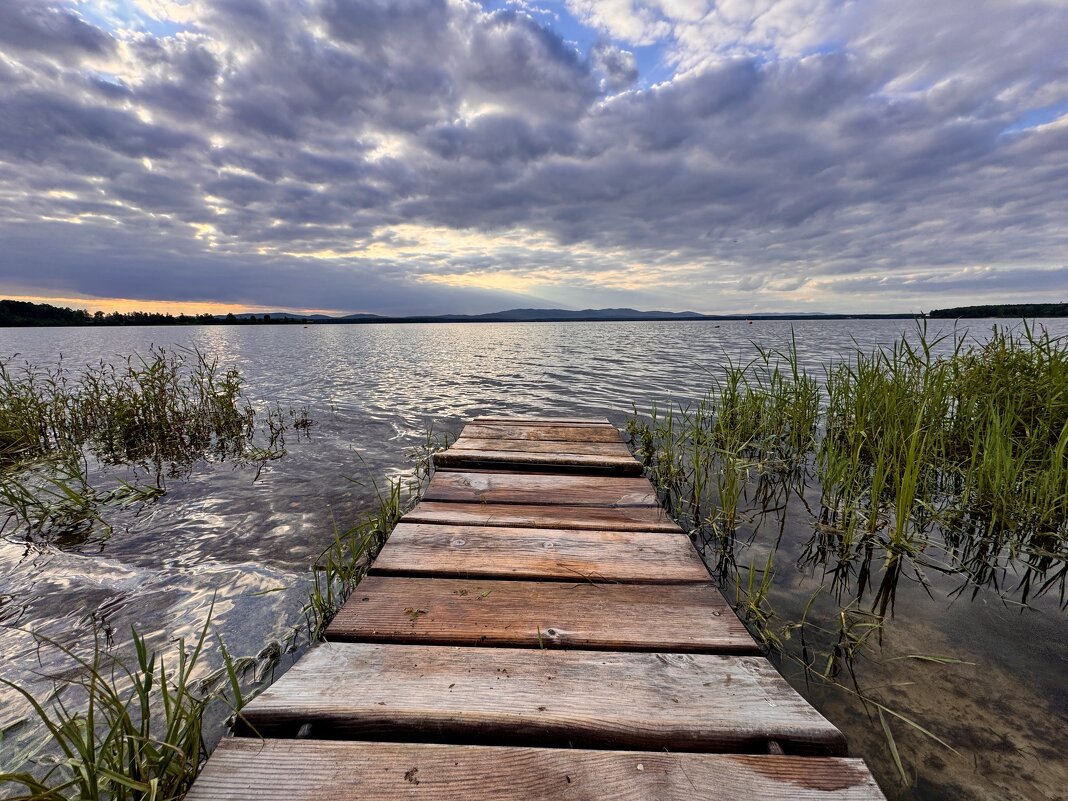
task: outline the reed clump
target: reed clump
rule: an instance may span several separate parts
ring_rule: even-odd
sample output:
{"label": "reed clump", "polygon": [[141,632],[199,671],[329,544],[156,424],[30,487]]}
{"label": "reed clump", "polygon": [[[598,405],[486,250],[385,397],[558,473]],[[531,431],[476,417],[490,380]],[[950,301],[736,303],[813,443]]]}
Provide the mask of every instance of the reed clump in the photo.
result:
{"label": "reed clump", "polygon": [[[712,378],[709,393],[694,407],[635,415],[627,422],[633,445],[671,514],[688,530],[755,636],[768,648],[863,702],[885,730],[899,773],[906,775],[888,727],[891,719],[946,744],[935,735],[860,686],[855,670],[857,659],[882,641],[883,629],[894,610],[898,586],[905,580],[931,593],[930,572],[952,577],[956,594],[991,589],[1023,605],[1040,595],[1055,595],[1063,609],[1068,599],[1068,342],[1026,325],[1014,329],[996,328],[980,343],[961,335],[930,337],[924,327],[889,344],[822,367],[820,373],[802,370],[795,340],[780,352],[757,348],[749,363],[729,363]],[[789,583],[798,572],[813,574],[818,585],[802,611],[783,615],[770,601],[778,581]],[[788,527],[801,556],[787,571],[773,563]],[[909,658],[947,664],[953,660],[919,654]]]}
{"label": "reed clump", "polygon": [[5,752],[4,764],[0,764],[0,785],[8,797],[22,801],[66,801],[73,799],[119,801],[173,801],[184,796],[206,758],[205,721],[214,712],[237,715],[246,701],[241,685],[241,667],[219,643],[224,665],[216,675],[198,680],[210,626],[210,615],[195,643],[179,640],[175,652],[166,657],[149,649],[144,639],[133,631],[134,661],[130,668],[112,657],[98,636],[90,657],[82,657],[56,642],[38,636],[39,647],[57,649],[70,667],[54,680],[52,692],[43,700],[8,680],[0,681],[27,700],[48,736],[21,753]]}
{"label": "reed clump", "polygon": [[696,534],[719,542],[736,531],[748,503],[751,514],[764,515],[773,505],[818,494],[819,504],[810,509],[814,533],[825,552],[849,560],[882,554],[887,572],[904,556],[970,579],[1007,564],[1040,565],[1063,586],[1068,553],[1068,343],[1026,326],[1017,330],[996,328],[982,345],[969,344],[965,336],[929,338],[922,329],[891,344],[824,367],[822,381],[800,369],[795,342],[783,352],[760,350],[748,364],[728,364],[696,408],[633,417],[628,424],[635,448],[674,515]]}
{"label": "reed clump", "polygon": [[[46,537],[55,542],[75,542],[94,529],[110,529],[99,512],[104,505],[143,503],[165,494],[164,478],[184,474],[199,458],[227,459],[262,466],[285,454],[285,433],[305,436],[313,424],[306,409],[284,409],[276,403],[259,414],[243,393],[243,380],[237,368],[226,368],[199,351],[152,348],[146,356],[129,357],[116,364],[102,362],[73,371],[63,364],[47,368],[0,361],[0,532],[12,528],[30,538]],[[89,475],[117,467],[130,467],[136,475],[149,475],[151,483],[131,483],[121,477],[106,491],[93,486]]]}
{"label": "reed clump", "polygon": [[[189,647],[183,639],[169,659],[149,649],[143,637],[133,631],[134,660],[131,668],[110,654],[110,637],[97,636],[90,656],[82,657],[53,641],[38,636],[41,647],[56,648],[70,665],[56,681],[46,699],[15,683],[0,678],[0,682],[25,698],[46,735],[21,753],[5,751],[0,766],[0,793],[19,801],[69,801],[76,799],[120,801],[177,801],[188,791],[208,756],[213,723],[226,717],[234,718],[260,688],[266,672],[258,669],[251,685],[243,676],[258,660],[232,657],[220,639],[218,645],[222,667],[200,679],[211,625],[210,612],[196,641]],[[373,502],[371,510],[345,531],[335,527],[334,539],[314,563],[311,587],[304,612],[310,642],[321,640],[327,625],[357,585],[401,517],[418,501],[432,473],[432,453],[448,446],[448,437],[439,437],[428,431],[424,443],[410,454],[415,467],[409,474],[388,478],[383,490],[372,480]]]}
{"label": "reed clump", "polygon": [[221,369],[217,361],[198,351],[171,351],[153,347],[147,356],[130,356],[116,365],[104,361],[73,372],[62,364],[50,368],[27,365],[17,371],[10,362],[0,362],[0,459],[7,465],[85,447],[104,464],[135,463],[155,464],[184,463],[202,452],[239,453],[254,424],[255,414],[249,402],[242,397],[242,379],[237,368]]}

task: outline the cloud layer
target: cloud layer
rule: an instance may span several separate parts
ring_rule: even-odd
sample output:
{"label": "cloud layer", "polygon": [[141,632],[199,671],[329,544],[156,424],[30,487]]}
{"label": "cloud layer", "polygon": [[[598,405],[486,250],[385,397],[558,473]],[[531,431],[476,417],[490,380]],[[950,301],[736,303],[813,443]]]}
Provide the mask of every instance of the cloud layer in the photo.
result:
{"label": "cloud layer", "polygon": [[493,7],[452,0],[142,0],[60,5],[32,0],[0,5],[0,293],[175,300],[394,313],[477,311],[532,304],[690,308],[702,311],[821,309],[915,310],[972,301],[1041,299],[1068,294],[1068,9],[1060,2],[766,0],[762,3],[599,0]]}

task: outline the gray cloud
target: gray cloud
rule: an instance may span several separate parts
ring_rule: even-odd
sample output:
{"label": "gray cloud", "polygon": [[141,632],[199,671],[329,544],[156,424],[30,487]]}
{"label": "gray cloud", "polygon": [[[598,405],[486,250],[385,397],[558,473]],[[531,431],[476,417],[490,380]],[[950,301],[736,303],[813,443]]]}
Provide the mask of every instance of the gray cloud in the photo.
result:
{"label": "gray cloud", "polygon": [[608,42],[599,42],[591,49],[590,58],[594,67],[604,75],[604,87],[612,91],[617,91],[633,84],[640,77],[636,59],[632,53],[622,49]]}
{"label": "gray cloud", "polygon": [[[707,54],[694,49],[689,25],[658,10],[656,31],[671,23],[681,71],[670,80],[644,87],[625,38],[579,52],[522,9],[489,13],[464,0],[211,0],[188,31],[174,36],[103,31],[62,5],[0,4],[0,291],[214,300],[305,307],[403,311],[488,310],[523,298],[440,284],[457,276],[513,276],[538,296],[576,305],[682,306],[711,311],[758,307],[909,308],[929,294],[932,304],[1062,290],[1068,250],[1068,120],[1068,68],[1061,56],[1068,10],[1042,1],[988,4],[976,15],[955,2],[882,4],[812,21],[827,26],[823,41],[780,39],[764,30],[760,45],[706,26]],[[445,230],[467,245],[437,244]]]}
{"label": "gray cloud", "polygon": [[54,7],[35,0],[0,3],[0,46],[13,52],[30,51],[58,57],[84,55],[102,55],[114,49],[115,42],[111,36],[85,21],[72,9]]}

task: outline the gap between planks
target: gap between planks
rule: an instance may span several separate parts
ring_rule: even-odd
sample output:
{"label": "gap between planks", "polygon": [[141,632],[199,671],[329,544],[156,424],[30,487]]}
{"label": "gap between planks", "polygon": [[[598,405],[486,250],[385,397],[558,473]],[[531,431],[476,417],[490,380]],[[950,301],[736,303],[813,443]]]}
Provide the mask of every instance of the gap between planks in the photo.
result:
{"label": "gap between planks", "polygon": [[471,450],[450,448],[436,453],[432,456],[435,467],[448,469],[491,468],[529,472],[571,473],[605,475],[641,476],[644,470],[642,464],[629,455],[606,456],[566,453],[532,453],[517,451]]}
{"label": "gap between planks", "polygon": [[628,506],[614,507],[584,507],[561,505],[491,504],[423,501],[402,517],[401,522],[528,528],[584,529],[681,533],[681,529],[661,507]]}

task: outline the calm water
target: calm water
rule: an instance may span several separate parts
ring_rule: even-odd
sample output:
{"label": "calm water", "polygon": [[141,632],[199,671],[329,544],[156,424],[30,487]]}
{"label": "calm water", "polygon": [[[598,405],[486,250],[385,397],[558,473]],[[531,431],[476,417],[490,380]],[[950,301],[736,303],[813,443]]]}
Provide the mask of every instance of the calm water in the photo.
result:
{"label": "calm water", "polygon": [[[255,468],[200,462],[187,478],[168,482],[168,495],[140,512],[112,515],[116,532],[105,540],[69,549],[30,549],[16,541],[0,539],[0,621],[77,646],[91,638],[93,615],[114,629],[116,650],[128,648],[130,626],[135,625],[159,648],[175,637],[193,635],[214,603],[214,625],[233,653],[253,655],[299,631],[311,563],[331,539],[333,521],[346,526],[371,502],[368,481],[408,469],[407,453],[421,442],[428,427],[455,435],[469,417],[489,413],[603,415],[620,425],[632,409],[693,401],[703,395],[719,365],[751,359],[754,346],[787,347],[792,327],[803,359],[810,368],[893,339],[915,327],[910,321],[832,321],[824,322],[390,325],[18,330],[0,328],[0,357],[50,365],[61,357],[70,367],[146,351],[150,345],[196,347],[243,371],[250,399],[306,406],[315,422],[309,441],[289,442],[289,456],[268,465],[255,482]],[[1068,724],[1068,617],[1050,597],[1025,610],[988,591],[952,600],[936,582],[933,599],[917,589],[902,591],[879,654],[858,667],[867,682],[895,682],[902,709],[956,747],[958,756],[894,726],[918,779],[913,790],[898,789],[880,730],[848,696],[808,685],[786,667],[790,680],[848,734],[855,754],[867,758],[892,796],[926,798],[1068,799],[1068,763],[1062,751]],[[32,684],[56,665],[18,628],[0,632],[0,677]],[[798,611],[820,580],[802,572],[778,571],[772,601],[786,612]],[[797,557],[812,525],[800,519],[779,546],[784,566]],[[886,659],[913,653],[949,655],[974,664],[943,665]],[[10,693],[0,693],[0,730],[26,714]],[[29,735],[27,725],[10,732],[4,754]],[[967,328],[980,339],[994,321],[971,321]],[[1068,334],[1068,319],[1045,323],[1054,335]]]}

